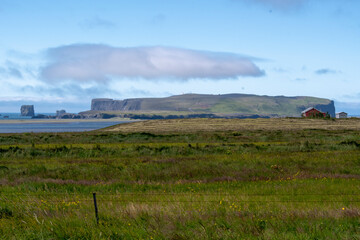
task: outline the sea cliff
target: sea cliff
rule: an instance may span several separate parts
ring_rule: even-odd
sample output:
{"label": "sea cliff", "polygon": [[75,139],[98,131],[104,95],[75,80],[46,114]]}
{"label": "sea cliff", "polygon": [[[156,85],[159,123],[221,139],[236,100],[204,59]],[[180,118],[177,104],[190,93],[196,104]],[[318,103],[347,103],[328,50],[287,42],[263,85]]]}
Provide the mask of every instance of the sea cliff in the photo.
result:
{"label": "sea cliff", "polygon": [[251,116],[251,115],[263,117],[300,117],[303,110],[309,107],[314,107],[326,113],[330,114],[331,117],[335,117],[335,106],[332,100],[322,98],[298,96],[296,97],[274,96],[265,96],[241,94],[208,95],[202,94],[185,94],[162,98],[139,98],[119,100],[107,99],[108,98],[92,99],[91,111],[116,112],[156,112],[162,111],[173,112],[189,112],[195,114],[213,114],[220,117],[232,117]]}

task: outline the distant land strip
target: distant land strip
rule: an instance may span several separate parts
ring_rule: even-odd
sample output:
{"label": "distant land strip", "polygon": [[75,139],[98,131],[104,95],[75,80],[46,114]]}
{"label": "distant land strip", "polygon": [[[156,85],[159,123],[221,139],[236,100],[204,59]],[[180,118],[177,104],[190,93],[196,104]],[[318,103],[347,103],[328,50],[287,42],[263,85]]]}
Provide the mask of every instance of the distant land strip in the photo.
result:
{"label": "distant land strip", "polygon": [[322,130],[360,130],[360,119],[355,118],[345,119],[312,119],[294,118],[248,119],[216,119],[210,118],[208,119],[177,119],[159,120],[139,121],[141,122],[128,123],[112,126],[105,129],[105,131],[134,132],[165,133],[176,133],[191,132],[234,131],[263,130],[271,131],[284,130],[292,131],[293,130],[315,129]]}

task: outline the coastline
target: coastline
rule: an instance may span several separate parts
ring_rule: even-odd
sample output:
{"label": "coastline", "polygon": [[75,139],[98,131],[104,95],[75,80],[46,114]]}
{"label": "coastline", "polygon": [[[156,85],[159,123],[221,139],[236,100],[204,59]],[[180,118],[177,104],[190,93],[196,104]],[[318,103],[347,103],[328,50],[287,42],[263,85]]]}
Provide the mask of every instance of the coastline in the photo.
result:
{"label": "coastline", "polygon": [[129,122],[136,122],[141,120],[137,120],[126,118],[118,118],[102,119],[98,119],[92,118],[94,119],[6,119],[2,119],[0,120],[0,124],[18,124],[25,123],[23,124],[30,123],[38,123],[42,124],[51,123],[64,123],[83,122],[120,122],[124,121]]}

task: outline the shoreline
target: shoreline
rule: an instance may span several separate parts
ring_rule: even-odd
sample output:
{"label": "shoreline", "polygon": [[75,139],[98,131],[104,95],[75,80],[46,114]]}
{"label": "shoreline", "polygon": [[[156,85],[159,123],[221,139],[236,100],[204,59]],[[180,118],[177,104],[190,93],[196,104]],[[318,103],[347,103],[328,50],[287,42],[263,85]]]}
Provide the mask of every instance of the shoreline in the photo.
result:
{"label": "shoreline", "polygon": [[63,123],[82,122],[124,122],[122,121],[131,122],[136,122],[141,120],[135,120],[127,118],[119,118],[101,119],[97,119],[93,118],[95,119],[7,119],[3,120],[3,119],[0,120],[0,124],[18,124],[25,123],[23,124],[32,123],[39,123],[43,124],[48,123]]}

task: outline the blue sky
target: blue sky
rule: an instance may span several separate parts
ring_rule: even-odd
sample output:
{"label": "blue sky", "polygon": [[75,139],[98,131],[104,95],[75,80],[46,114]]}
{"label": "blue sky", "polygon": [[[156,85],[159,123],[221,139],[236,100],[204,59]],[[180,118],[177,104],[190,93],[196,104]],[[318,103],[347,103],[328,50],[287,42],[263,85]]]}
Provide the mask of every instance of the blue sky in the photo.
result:
{"label": "blue sky", "polygon": [[360,114],[360,14],[360,1],[356,0],[175,0],[97,0],[58,1],[52,0],[0,0],[0,112],[18,112],[21,104],[34,104],[36,112],[52,112],[64,108],[69,112],[77,112],[90,109],[91,98],[107,97],[117,99],[141,97],[159,97],[187,93],[207,93],[211,94],[240,93],[267,95],[310,96],[329,98],[335,101],[337,111],[347,111],[351,114]]}

